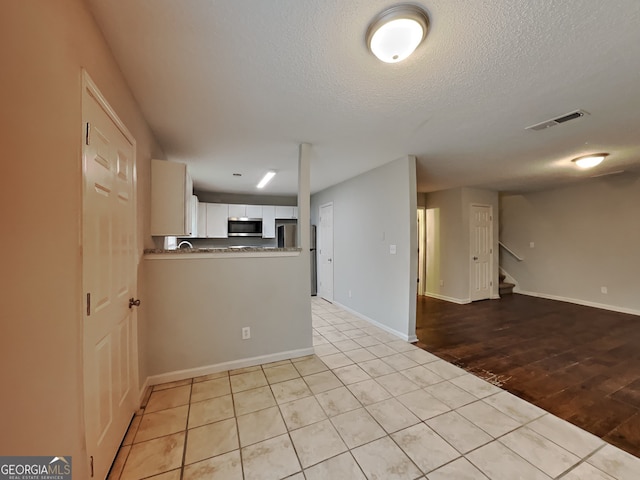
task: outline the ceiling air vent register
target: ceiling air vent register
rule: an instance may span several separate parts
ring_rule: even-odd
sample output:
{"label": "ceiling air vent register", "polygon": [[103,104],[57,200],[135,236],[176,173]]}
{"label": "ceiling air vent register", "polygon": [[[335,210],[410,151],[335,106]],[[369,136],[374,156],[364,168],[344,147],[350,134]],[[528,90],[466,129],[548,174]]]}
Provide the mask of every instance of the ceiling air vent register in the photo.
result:
{"label": "ceiling air vent register", "polygon": [[576,110],[561,116],[548,120],[526,127],[525,129],[530,130],[543,130],[575,119],[580,118],[588,114],[588,112],[581,110]]}

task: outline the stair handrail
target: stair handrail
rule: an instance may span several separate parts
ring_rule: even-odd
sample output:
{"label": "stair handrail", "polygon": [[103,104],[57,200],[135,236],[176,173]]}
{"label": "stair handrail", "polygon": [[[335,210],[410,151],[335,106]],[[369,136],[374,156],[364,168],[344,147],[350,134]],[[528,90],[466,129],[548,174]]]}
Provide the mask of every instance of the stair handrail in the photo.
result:
{"label": "stair handrail", "polygon": [[515,258],[519,261],[523,261],[524,259],[525,258],[521,257],[518,255],[511,249],[507,246],[501,241],[499,241],[499,245],[512,255]]}

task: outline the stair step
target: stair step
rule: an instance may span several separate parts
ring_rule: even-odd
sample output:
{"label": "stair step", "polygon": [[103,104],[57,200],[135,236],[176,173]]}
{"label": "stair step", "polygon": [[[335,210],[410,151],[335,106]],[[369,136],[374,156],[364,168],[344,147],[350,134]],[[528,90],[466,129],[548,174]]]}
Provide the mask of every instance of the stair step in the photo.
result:
{"label": "stair step", "polygon": [[511,294],[513,293],[513,289],[516,285],[511,283],[505,282],[500,282],[499,287],[499,294],[502,295]]}

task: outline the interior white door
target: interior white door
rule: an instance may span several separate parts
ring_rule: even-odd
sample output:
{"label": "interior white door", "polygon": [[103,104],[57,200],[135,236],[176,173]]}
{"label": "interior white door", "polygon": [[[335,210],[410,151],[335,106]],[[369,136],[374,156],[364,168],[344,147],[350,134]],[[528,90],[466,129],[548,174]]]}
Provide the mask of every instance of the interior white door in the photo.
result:
{"label": "interior white door", "polygon": [[91,81],[85,73],[82,103],[83,119],[86,134],[83,143],[83,236],[84,346],[84,400],[86,445],[94,478],[105,479],[136,408],[137,382],[136,316],[128,302],[136,293],[135,176],[135,142],[108,106]]}
{"label": "interior white door", "polygon": [[418,295],[424,295],[426,291],[426,262],[425,258],[426,250],[426,231],[425,212],[425,208],[421,207],[417,209],[418,251],[418,286],[417,291]]}
{"label": "interior white door", "polygon": [[471,205],[470,220],[470,237],[471,249],[470,270],[471,274],[470,283],[471,290],[470,295],[472,301],[491,298],[492,276],[492,207],[483,205]]}
{"label": "interior white door", "polygon": [[328,301],[333,302],[334,277],[333,254],[333,203],[320,206],[320,229],[318,250],[319,256],[319,281],[318,290],[321,297]]}

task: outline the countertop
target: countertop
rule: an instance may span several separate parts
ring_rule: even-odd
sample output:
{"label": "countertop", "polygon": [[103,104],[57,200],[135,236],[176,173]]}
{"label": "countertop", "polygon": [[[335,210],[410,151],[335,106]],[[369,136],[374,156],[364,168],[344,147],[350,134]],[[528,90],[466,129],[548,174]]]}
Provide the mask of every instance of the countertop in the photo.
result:
{"label": "countertop", "polygon": [[160,249],[144,249],[145,258],[152,259],[167,258],[165,259],[188,258],[207,258],[252,257],[293,256],[298,255],[303,250],[299,248],[254,247],[253,247],[214,247],[210,248],[185,248],[172,250]]}

